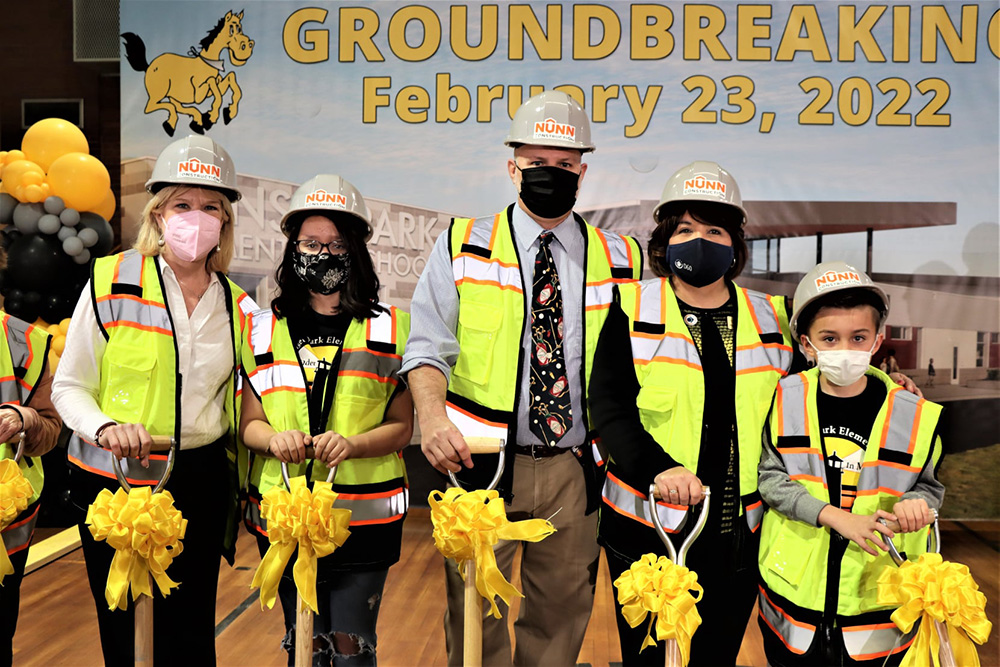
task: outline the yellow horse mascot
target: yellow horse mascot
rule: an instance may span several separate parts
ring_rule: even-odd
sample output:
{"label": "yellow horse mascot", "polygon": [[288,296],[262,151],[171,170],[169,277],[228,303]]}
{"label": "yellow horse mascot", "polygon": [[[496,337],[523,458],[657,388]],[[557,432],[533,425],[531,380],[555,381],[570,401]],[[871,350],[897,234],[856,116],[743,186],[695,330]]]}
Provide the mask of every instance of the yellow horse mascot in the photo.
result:
{"label": "yellow horse mascot", "polygon": [[[145,45],[140,37],[133,33],[122,33],[128,62],[135,71],[145,72],[145,86],[149,97],[144,112],[148,114],[163,108],[169,115],[162,127],[169,136],[173,136],[178,120],[178,113],[193,117],[189,128],[202,135],[218,121],[225,93],[232,90],[231,102],[221,113],[226,125],[237,115],[242,92],[237,82],[235,72],[225,73],[225,62],[221,59],[225,50],[229,50],[229,58],[233,66],[243,66],[252,54],[254,41],[243,34],[241,24],[243,13],[233,14],[230,10],[200,42],[200,51],[192,46],[188,56],[165,52],[146,63]],[[213,98],[210,110],[204,113],[196,105],[201,104],[210,94]]]}

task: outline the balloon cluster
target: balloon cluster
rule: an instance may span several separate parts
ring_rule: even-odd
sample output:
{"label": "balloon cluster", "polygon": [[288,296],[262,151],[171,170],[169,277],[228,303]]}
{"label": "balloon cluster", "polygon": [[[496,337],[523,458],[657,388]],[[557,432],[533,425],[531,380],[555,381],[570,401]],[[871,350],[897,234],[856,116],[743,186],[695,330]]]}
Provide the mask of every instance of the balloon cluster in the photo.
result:
{"label": "balloon cluster", "polygon": [[62,353],[65,347],[66,337],[70,323],[70,318],[66,318],[57,324],[52,324],[44,327],[48,333],[52,336],[48,358],[48,368],[51,373],[55,374]]}
{"label": "balloon cluster", "polygon": [[7,266],[0,274],[0,292],[4,297],[4,310],[30,323],[39,317],[49,322],[59,322],[70,315],[88,275],[86,267],[92,258],[108,255],[113,245],[113,232],[108,220],[115,213],[116,205],[107,168],[96,158],[90,155],[86,138],[77,126],[62,119],[50,118],[35,123],[25,133],[20,150],[0,151],[0,245],[7,253]]}

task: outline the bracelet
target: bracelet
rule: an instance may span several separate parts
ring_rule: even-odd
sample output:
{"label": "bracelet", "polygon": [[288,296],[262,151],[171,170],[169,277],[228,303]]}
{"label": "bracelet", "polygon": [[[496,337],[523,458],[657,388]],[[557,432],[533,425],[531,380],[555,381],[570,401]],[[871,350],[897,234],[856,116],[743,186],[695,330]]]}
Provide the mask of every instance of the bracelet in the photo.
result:
{"label": "bracelet", "polygon": [[24,430],[24,420],[23,415],[19,409],[15,405],[11,404],[0,404],[0,409],[6,409],[11,410],[16,413],[19,419],[21,424],[20,431],[23,432]]}
{"label": "bracelet", "polygon": [[97,446],[103,448],[99,441],[100,437],[107,428],[118,425],[117,422],[110,421],[101,425],[96,431],[94,441]]}

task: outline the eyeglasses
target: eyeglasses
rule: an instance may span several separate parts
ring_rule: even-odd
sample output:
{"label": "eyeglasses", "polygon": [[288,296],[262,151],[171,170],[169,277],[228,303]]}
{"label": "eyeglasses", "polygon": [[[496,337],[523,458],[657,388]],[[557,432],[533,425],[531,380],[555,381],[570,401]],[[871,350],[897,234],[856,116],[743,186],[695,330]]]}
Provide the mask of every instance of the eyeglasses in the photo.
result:
{"label": "eyeglasses", "polygon": [[348,250],[346,245],[340,240],[336,240],[328,243],[324,243],[311,239],[304,239],[292,242],[300,253],[311,255],[316,255],[321,253],[324,249],[330,254],[342,254]]}

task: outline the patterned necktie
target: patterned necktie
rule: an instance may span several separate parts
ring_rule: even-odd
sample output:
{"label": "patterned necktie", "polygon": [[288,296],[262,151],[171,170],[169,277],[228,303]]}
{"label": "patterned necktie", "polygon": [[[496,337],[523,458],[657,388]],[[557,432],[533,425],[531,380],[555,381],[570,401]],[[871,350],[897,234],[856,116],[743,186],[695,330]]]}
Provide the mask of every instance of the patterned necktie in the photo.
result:
{"label": "patterned necktie", "polygon": [[563,314],[561,290],[555,263],[549,246],[553,237],[552,232],[546,231],[539,236],[540,246],[535,258],[531,311],[531,363],[529,415],[530,429],[545,445],[554,446],[572,425],[572,411],[563,352]]}

